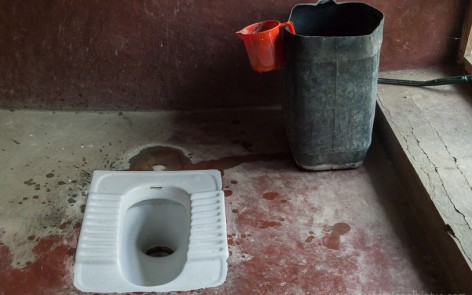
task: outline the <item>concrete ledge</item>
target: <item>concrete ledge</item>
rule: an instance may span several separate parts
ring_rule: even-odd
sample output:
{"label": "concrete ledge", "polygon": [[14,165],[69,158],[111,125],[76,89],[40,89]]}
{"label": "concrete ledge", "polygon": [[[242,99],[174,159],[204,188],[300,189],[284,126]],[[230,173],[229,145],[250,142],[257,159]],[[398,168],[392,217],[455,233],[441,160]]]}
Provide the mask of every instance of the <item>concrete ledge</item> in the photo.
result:
{"label": "concrete ledge", "polygon": [[[378,85],[378,103],[376,121],[376,129],[411,198],[411,202],[430,238],[431,243],[443,265],[450,285],[456,292],[472,294],[472,142],[472,94],[467,86],[446,86],[421,88],[386,85]],[[381,73],[380,77],[415,80],[427,80],[454,75],[454,71],[437,68]]]}

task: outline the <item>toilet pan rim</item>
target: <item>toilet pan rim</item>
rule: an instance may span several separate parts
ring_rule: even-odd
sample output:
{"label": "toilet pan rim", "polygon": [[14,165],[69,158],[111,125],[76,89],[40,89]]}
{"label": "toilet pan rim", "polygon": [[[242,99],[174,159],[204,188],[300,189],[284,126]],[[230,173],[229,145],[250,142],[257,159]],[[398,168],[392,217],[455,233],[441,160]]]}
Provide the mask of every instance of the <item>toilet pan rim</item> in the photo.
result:
{"label": "toilet pan rim", "polygon": [[[181,188],[177,186],[173,185],[158,187],[157,188],[155,183],[145,183],[131,188],[127,191],[121,196],[120,216],[132,207],[141,202],[151,200],[169,200],[180,204],[185,207],[186,211],[190,214],[191,206],[191,198],[190,200],[192,194]],[[165,193],[169,190],[173,190],[178,192],[183,195],[175,197],[175,193],[171,192],[169,194]]]}
{"label": "toilet pan rim", "polygon": [[[125,246],[126,242],[124,239],[127,239],[126,228],[125,222],[128,211],[140,203],[148,201],[168,200],[176,205],[182,206],[188,219],[188,237],[190,236],[191,224],[191,195],[183,189],[176,186],[169,186],[161,187],[158,189],[150,187],[157,185],[154,183],[143,183],[130,189],[121,196],[121,203],[118,224],[119,231],[118,232],[118,255],[120,261],[123,254],[123,251],[127,251]],[[170,284],[182,274],[183,268],[181,270],[173,280],[166,283],[155,285],[149,285],[149,286],[137,284],[128,278],[125,274],[120,262],[119,271],[123,280],[132,285],[138,287],[143,288],[147,287],[160,286],[164,287],[168,284]],[[188,249],[185,249],[185,253],[181,253],[182,257],[185,257],[185,264],[188,259]],[[163,258],[159,258],[148,256],[146,259],[154,260]],[[188,247],[189,241],[187,240],[187,244],[186,248]],[[138,255],[146,255],[140,252]],[[170,256],[175,257],[175,253]]]}

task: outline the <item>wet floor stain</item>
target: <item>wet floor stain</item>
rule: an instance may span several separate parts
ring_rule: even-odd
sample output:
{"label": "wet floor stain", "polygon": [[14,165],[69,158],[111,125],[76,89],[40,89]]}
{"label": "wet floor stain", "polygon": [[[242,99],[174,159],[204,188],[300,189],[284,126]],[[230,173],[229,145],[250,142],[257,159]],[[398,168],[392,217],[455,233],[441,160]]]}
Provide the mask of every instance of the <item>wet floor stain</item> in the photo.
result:
{"label": "wet floor stain", "polygon": [[280,195],[276,192],[268,192],[263,194],[263,198],[270,201],[274,200]]}
{"label": "wet floor stain", "polygon": [[289,153],[257,154],[224,157],[219,159],[202,161],[196,163],[192,163],[189,156],[188,158],[181,150],[173,147],[163,146],[156,146],[143,149],[136,155],[129,160],[130,167],[129,168],[130,171],[152,171],[154,166],[158,166],[163,170],[171,171],[180,170],[194,170],[217,169],[224,175],[224,170],[233,168],[244,163],[248,163],[252,162],[261,161],[268,162],[266,161],[286,160],[290,159]]}
{"label": "wet floor stain", "polygon": [[341,236],[349,232],[351,228],[348,224],[344,223],[337,223],[332,226],[328,226],[324,229],[326,233],[324,237],[323,238],[323,245],[329,249],[338,250],[340,249],[340,236]]}
{"label": "wet floor stain", "polygon": [[31,185],[35,185],[36,183],[36,181],[35,183],[31,177],[30,179],[23,182],[25,184],[31,186]]}
{"label": "wet floor stain", "polygon": [[315,238],[315,237],[311,235],[308,237],[307,238],[305,241],[307,243],[308,243],[312,242]]}
{"label": "wet floor stain", "polygon": [[185,156],[183,152],[175,148],[162,146],[157,146],[153,147],[146,148],[140,151],[136,156],[132,157],[129,161],[130,166],[129,171],[149,171],[153,170],[153,166],[161,165],[163,170],[168,170],[172,171],[179,170],[189,170],[192,164],[189,158]]}
{"label": "wet floor stain", "polygon": [[[33,262],[29,261],[25,262],[25,266],[21,268],[15,268],[11,266],[13,259],[12,254],[9,248],[4,245],[0,245],[0,270],[1,268],[0,277],[1,294],[47,294],[69,294],[75,291],[70,283],[72,279],[69,271],[70,265],[70,258],[73,257],[75,250],[72,242],[78,238],[74,235],[67,240],[62,237],[52,236],[40,239],[33,251],[38,258]],[[30,241],[34,240],[36,236],[32,235],[27,238]]]}
{"label": "wet floor stain", "polygon": [[[23,181],[24,185],[28,186],[30,191],[25,193],[27,196],[18,197],[15,203],[16,204],[25,208],[20,210],[30,210],[30,208],[36,208],[42,212],[40,216],[35,222],[38,227],[43,229],[52,228],[57,228],[67,211],[71,209],[75,212],[83,212],[82,206],[85,201],[87,192],[84,190],[85,182],[74,179],[68,177],[63,180],[51,180],[62,176],[54,170],[50,170],[50,172],[38,178],[44,180],[40,184],[38,179],[29,178]],[[31,253],[31,247],[22,245],[29,248]],[[48,194],[52,191],[56,193]]]}
{"label": "wet floor stain", "polygon": [[235,234],[228,234],[227,237],[228,241],[228,245],[230,246],[234,246],[235,244],[234,240],[235,238]]}
{"label": "wet floor stain", "polygon": [[25,184],[29,186],[33,186],[34,188],[34,190],[39,191],[41,188],[41,184],[36,182],[31,178],[23,182]]}
{"label": "wet floor stain", "polygon": [[258,221],[257,226],[261,229],[265,229],[273,227],[278,227],[282,225],[282,223],[278,221],[266,221],[260,220],[262,221]]}

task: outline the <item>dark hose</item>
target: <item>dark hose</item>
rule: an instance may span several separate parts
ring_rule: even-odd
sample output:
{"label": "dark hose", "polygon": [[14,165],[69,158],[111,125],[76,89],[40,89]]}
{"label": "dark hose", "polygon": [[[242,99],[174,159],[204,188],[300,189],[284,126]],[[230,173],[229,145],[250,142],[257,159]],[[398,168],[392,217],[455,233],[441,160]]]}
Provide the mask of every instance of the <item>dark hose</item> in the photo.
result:
{"label": "dark hose", "polygon": [[379,84],[404,85],[405,86],[415,86],[419,87],[426,86],[436,86],[443,85],[458,84],[467,83],[472,81],[472,75],[465,75],[463,76],[459,76],[443,78],[425,81],[405,80],[379,78],[378,81]]}

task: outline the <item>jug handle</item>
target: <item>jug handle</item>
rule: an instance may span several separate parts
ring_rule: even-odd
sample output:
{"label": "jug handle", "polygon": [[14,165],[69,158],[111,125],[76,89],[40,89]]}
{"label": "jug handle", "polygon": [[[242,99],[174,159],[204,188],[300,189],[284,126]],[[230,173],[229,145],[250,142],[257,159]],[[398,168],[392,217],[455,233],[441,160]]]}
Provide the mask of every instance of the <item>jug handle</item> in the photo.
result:
{"label": "jug handle", "polygon": [[333,2],[334,4],[338,4],[333,0],[320,0],[315,4],[318,5],[327,4],[329,2]]}
{"label": "jug handle", "polygon": [[292,22],[293,21],[288,21],[284,23],[281,23],[280,26],[283,27],[288,27],[289,31],[294,34],[296,34],[294,26]]}

